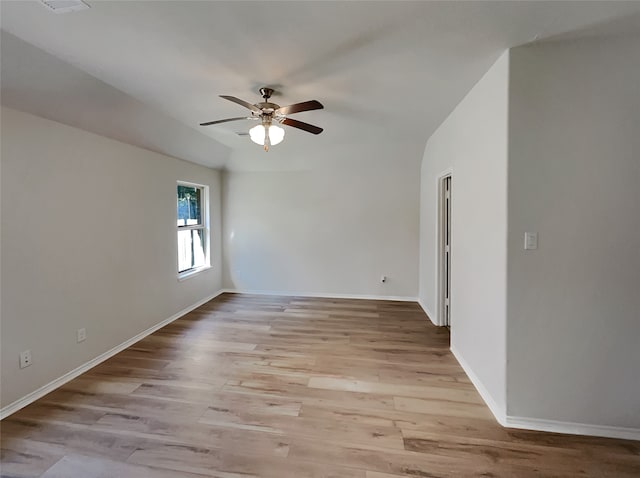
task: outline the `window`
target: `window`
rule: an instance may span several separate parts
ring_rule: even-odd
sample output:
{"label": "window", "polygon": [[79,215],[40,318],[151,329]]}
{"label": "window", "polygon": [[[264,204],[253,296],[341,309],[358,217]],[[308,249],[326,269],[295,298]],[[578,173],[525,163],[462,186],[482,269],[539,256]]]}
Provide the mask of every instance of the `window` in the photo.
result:
{"label": "window", "polygon": [[178,276],[182,278],[209,267],[209,249],[208,186],[178,182],[177,187],[177,230],[178,252]]}

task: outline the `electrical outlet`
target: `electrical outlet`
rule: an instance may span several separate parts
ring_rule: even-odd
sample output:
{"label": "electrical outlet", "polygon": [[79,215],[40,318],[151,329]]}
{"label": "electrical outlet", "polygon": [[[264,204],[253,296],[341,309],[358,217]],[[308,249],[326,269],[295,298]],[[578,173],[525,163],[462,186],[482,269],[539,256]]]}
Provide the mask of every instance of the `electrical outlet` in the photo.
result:
{"label": "electrical outlet", "polygon": [[81,329],[77,329],[77,341],[78,343],[83,341],[86,340],[87,335],[86,334],[86,329],[84,328],[79,328]]}
{"label": "electrical outlet", "polygon": [[19,362],[20,364],[20,368],[24,368],[30,366],[32,363],[32,359],[31,352],[30,350],[26,350],[22,352],[21,352],[19,356],[20,358]]}

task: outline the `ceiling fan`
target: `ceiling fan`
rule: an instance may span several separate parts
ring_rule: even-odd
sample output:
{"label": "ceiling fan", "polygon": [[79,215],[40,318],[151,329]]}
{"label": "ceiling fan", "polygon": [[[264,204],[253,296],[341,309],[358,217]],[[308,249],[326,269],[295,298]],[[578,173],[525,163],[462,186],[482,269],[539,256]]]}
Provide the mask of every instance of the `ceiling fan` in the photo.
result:
{"label": "ceiling fan", "polygon": [[239,120],[260,120],[262,123],[250,129],[249,133],[253,142],[264,146],[265,151],[269,151],[269,146],[279,144],[284,138],[285,130],[274,124],[275,122],[303,130],[316,135],[322,132],[323,128],[290,118],[287,115],[324,108],[322,104],[316,100],[311,100],[282,107],[269,101],[274,92],[272,88],[264,87],[259,90],[264,101],[253,104],[232,96],[219,95],[223,98],[243,106],[251,111],[250,116],[236,117],[202,123],[199,126],[205,126]]}

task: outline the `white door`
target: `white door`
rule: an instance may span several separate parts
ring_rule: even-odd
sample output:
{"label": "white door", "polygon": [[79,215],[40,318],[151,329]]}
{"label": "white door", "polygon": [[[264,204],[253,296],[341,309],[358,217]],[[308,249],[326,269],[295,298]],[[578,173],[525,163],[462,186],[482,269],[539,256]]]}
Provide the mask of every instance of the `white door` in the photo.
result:
{"label": "white door", "polygon": [[441,266],[440,275],[440,294],[441,314],[439,323],[446,326],[450,326],[451,314],[451,214],[452,210],[451,191],[451,176],[442,177],[441,188],[440,240],[440,262]]}

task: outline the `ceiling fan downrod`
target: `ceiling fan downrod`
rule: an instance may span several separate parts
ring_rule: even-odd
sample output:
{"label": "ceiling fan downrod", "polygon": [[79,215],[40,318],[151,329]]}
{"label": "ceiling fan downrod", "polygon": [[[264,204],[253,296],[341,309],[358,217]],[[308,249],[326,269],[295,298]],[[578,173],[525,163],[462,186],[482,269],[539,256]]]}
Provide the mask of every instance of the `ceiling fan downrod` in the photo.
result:
{"label": "ceiling fan downrod", "polygon": [[259,91],[266,103],[268,101],[274,92],[275,91],[271,88],[265,87],[261,87]]}

